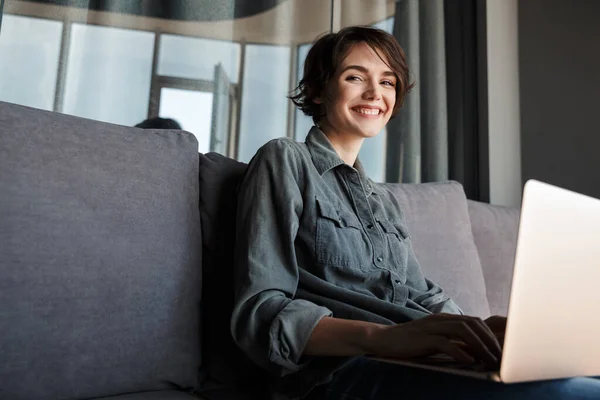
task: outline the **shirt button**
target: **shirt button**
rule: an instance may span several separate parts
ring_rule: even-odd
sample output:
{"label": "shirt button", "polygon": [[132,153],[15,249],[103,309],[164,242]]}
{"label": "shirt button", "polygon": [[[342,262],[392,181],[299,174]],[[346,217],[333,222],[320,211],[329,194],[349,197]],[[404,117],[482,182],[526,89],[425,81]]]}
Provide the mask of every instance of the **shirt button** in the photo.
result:
{"label": "shirt button", "polygon": [[368,229],[372,229],[373,227],[373,225],[372,224],[368,224],[367,227]]}
{"label": "shirt button", "polygon": [[396,279],[395,282],[396,284],[400,284],[402,282],[400,280]]}
{"label": "shirt button", "polygon": [[380,255],[378,258],[377,256],[377,261],[382,262],[383,260],[383,259]]}

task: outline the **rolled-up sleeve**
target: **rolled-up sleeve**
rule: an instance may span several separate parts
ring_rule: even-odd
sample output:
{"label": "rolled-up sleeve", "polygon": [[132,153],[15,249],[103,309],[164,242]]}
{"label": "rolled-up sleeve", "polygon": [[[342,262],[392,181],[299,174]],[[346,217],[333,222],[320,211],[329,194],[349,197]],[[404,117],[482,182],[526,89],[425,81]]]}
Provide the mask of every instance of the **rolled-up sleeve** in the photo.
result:
{"label": "rolled-up sleeve", "polygon": [[282,139],[273,141],[262,147],[250,163],[239,191],[236,225],[235,268],[234,278],[235,302],[231,320],[231,332],[236,343],[253,361],[275,375],[282,376],[299,370],[310,363],[310,357],[301,357],[313,329],[323,317],[333,315],[330,310],[305,300],[294,299],[298,284],[299,274],[294,243],[303,209],[303,198],[302,194],[303,172],[299,166],[292,143]]}
{"label": "rolled-up sleeve", "polygon": [[419,304],[433,313],[445,313],[462,315],[463,313],[453,300],[447,296],[440,286],[428,279],[425,279],[428,288],[427,292],[422,295],[418,298],[416,300]]}

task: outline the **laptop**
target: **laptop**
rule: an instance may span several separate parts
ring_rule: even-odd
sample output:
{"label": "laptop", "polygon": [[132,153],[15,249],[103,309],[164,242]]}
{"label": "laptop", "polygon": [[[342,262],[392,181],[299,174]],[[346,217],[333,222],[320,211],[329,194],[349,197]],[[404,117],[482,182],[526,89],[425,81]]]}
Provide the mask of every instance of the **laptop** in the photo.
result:
{"label": "laptop", "polygon": [[502,355],[499,369],[487,370],[483,365],[459,363],[444,355],[408,360],[377,358],[382,361],[471,377],[507,383],[512,383],[583,376],[600,376],[600,200],[534,180],[529,180],[524,188],[506,329]]}

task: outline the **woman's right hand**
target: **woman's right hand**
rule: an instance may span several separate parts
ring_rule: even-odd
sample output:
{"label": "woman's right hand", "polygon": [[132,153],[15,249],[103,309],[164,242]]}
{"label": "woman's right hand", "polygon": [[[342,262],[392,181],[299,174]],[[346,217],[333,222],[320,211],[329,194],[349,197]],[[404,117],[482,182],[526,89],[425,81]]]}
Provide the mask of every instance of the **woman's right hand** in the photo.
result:
{"label": "woman's right hand", "polygon": [[490,328],[479,318],[468,316],[445,314],[434,314],[424,318],[392,326],[380,326],[372,332],[367,345],[372,355],[406,359],[444,353],[461,362],[482,362],[490,366],[498,366],[501,356],[501,347]]}

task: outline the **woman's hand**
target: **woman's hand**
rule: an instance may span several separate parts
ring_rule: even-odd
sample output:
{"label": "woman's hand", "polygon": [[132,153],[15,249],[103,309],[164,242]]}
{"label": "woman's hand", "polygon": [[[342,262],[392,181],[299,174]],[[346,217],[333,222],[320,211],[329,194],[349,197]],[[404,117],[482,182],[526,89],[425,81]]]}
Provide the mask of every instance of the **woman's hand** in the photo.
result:
{"label": "woman's hand", "polygon": [[497,316],[492,316],[488,318],[484,321],[485,323],[490,329],[493,333],[497,339],[501,346],[503,346],[504,339],[507,321],[506,317],[495,315]]}
{"label": "woman's hand", "polygon": [[447,354],[460,362],[482,362],[490,366],[498,366],[501,356],[501,347],[487,321],[496,328],[503,326],[501,321],[497,319],[489,319],[485,322],[475,317],[446,314],[434,314],[421,319],[392,326],[381,326],[372,332],[368,339],[367,348],[371,349],[373,355],[387,357],[410,358],[426,356],[441,353]]}

